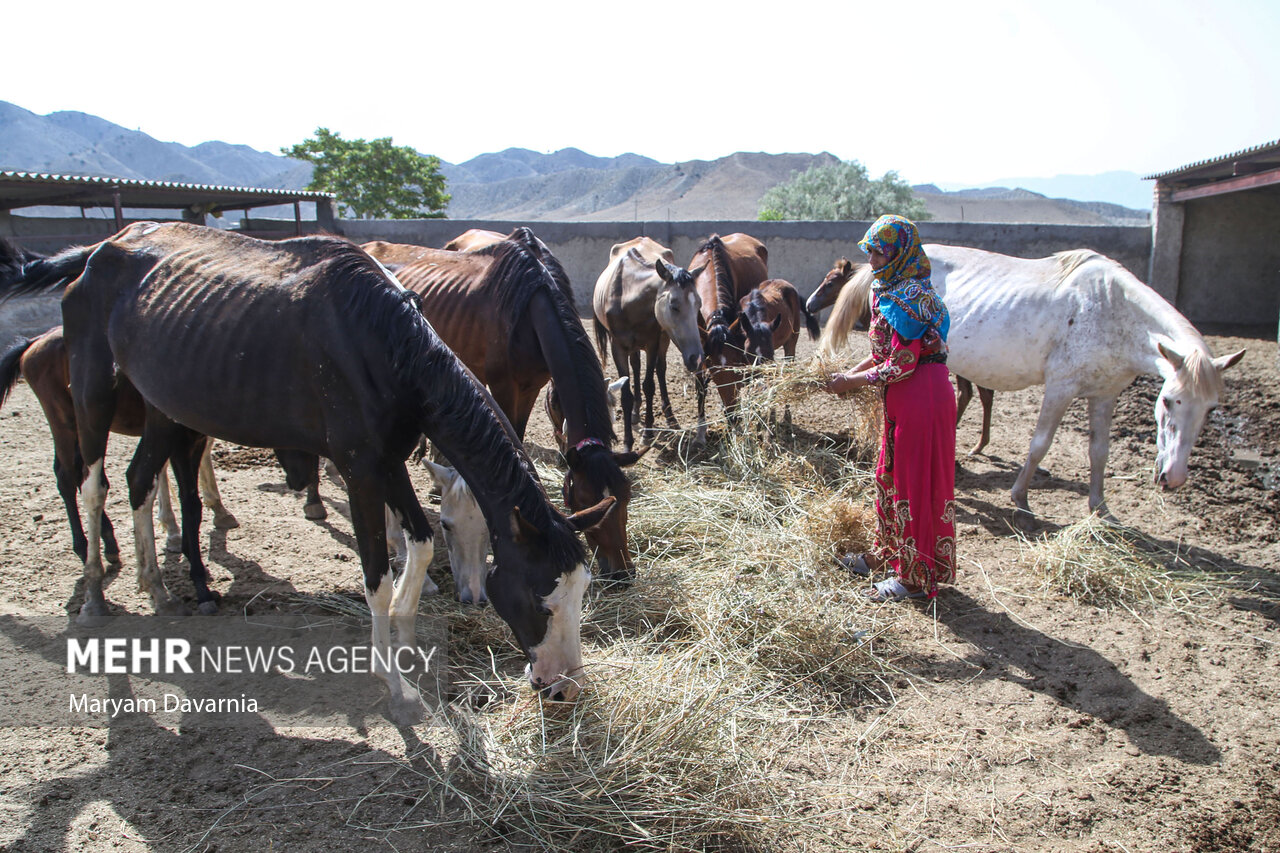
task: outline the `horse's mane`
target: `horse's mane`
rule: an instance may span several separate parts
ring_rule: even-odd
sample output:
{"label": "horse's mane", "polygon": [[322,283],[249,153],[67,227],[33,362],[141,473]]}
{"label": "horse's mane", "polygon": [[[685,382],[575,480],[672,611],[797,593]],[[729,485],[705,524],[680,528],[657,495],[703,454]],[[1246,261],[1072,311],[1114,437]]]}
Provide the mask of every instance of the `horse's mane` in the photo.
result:
{"label": "horse's mane", "polygon": [[866,264],[854,264],[854,273],[841,290],[817,344],[817,350],[820,357],[827,360],[836,360],[846,357],[850,335],[855,325],[869,313],[871,286],[874,277],[870,266]]}
{"label": "horse's mane", "polygon": [[729,325],[737,314],[738,306],[733,283],[731,266],[726,247],[718,234],[714,234],[699,247],[694,256],[706,252],[710,254],[715,266],[717,305],[710,318],[708,325],[715,325],[717,321]]}
{"label": "horse's mane", "polygon": [[42,259],[44,256],[29,251],[21,247],[14,242],[4,237],[0,237],[0,283],[6,283],[17,280],[22,277],[23,268],[26,263],[33,260]]}
{"label": "horse's mane", "polygon": [[585,424],[588,434],[610,442],[615,438],[612,421],[605,393],[606,385],[601,361],[593,349],[590,340],[573,304],[556,280],[554,273],[527,243],[511,240],[504,240],[474,253],[490,255],[494,260],[482,287],[497,295],[499,310],[513,327],[522,319],[534,294],[540,292],[545,294],[553,306],[569,352],[576,386],[581,389]]}
{"label": "horse's mane", "polygon": [[335,284],[334,301],[342,315],[383,345],[392,370],[406,397],[419,405],[418,421],[466,439],[476,471],[467,473],[491,486],[496,493],[502,506],[519,507],[522,516],[545,535],[549,557],[556,566],[567,567],[585,560],[585,548],[573,529],[554,513],[535,471],[494,402],[435,333],[419,309],[416,295],[400,288],[355,244],[332,240],[323,261],[327,280]]}

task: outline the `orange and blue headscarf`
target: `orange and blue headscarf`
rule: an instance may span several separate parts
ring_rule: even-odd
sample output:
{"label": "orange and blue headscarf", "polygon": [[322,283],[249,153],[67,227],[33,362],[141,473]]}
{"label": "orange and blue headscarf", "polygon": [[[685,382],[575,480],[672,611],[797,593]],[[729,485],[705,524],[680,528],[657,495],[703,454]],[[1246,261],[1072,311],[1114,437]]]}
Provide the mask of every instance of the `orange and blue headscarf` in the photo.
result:
{"label": "orange and blue headscarf", "polygon": [[884,215],[874,222],[857,246],[867,255],[873,249],[894,257],[883,268],[874,271],[873,290],[878,297],[878,306],[881,313],[902,338],[911,340],[922,339],[944,351],[950,321],[946,306],[931,284],[931,265],[923,249],[917,227],[906,218],[894,215]]}

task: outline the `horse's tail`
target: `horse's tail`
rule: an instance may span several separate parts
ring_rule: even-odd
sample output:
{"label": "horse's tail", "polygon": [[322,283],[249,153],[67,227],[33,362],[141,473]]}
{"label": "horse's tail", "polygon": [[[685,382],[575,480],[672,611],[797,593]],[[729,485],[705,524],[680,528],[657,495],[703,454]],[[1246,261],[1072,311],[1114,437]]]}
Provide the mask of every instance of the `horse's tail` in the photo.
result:
{"label": "horse's tail", "polygon": [[21,375],[21,358],[34,341],[24,337],[19,337],[0,357],[0,406],[2,406]]}
{"label": "horse's tail", "polygon": [[864,322],[870,306],[870,286],[874,276],[869,265],[860,265],[854,274],[840,292],[819,340],[817,350],[821,358],[831,360],[842,358],[849,342],[849,335],[860,321]]}
{"label": "horse's tail", "polygon": [[65,286],[83,272],[90,256],[100,244],[69,248],[51,257],[32,260],[26,263],[18,277],[0,283],[0,302],[15,297],[35,294]]}
{"label": "horse's tail", "polygon": [[799,309],[803,318],[805,326],[808,331],[811,340],[817,341],[821,333],[818,319],[808,309],[805,300],[799,298],[798,294],[795,295],[799,303]]}
{"label": "horse's tail", "polygon": [[609,340],[609,333],[607,328],[600,322],[599,318],[593,317],[593,328],[598,351],[600,356],[601,362],[604,363],[607,357],[606,350]]}

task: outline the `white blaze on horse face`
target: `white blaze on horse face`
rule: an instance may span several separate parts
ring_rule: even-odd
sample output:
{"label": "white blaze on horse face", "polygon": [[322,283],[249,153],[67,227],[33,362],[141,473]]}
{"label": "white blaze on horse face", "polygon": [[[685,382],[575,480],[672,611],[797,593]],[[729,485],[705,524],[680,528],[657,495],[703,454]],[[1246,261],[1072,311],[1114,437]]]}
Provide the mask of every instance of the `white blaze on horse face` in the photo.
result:
{"label": "white blaze on horse face", "polygon": [[580,630],[583,597],[592,577],[584,565],[579,563],[571,572],[561,575],[554,590],[543,599],[543,605],[550,613],[543,641],[531,650],[530,656],[533,662],[530,666],[529,679],[535,689],[549,687],[548,696],[571,702],[578,694],[586,678],[583,672]]}
{"label": "white blaze on horse face", "polygon": [[1166,376],[1155,405],[1155,417],[1157,425],[1157,451],[1154,476],[1154,483],[1174,490],[1184,485],[1188,477],[1189,457],[1203,427],[1207,414],[1218,402],[1216,394],[1209,397],[1192,393],[1183,380],[1184,369],[1180,369]]}

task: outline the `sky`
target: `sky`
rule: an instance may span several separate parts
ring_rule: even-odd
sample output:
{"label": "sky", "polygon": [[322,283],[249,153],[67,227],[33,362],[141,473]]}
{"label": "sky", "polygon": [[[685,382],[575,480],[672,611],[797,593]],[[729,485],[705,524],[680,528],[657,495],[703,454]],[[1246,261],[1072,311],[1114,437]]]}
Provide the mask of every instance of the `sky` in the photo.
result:
{"label": "sky", "polygon": [[371,0],[361,3],[205,2],[114,3],[43,0],[10,15],[0,98],[39,114],[76,109],[184,146],[217,139],[275,153],[325,127],[347,138],[387,138],[454,163],[513,146],[548,152],[571,146],[602,158],[632,152],[666,163],[718,158],[739,151],[820,153],[861,161],[876,176],[892,169],[909,182],[987,183],[1002,177],[1163,171],[1280,138],[1280,5],[1273,0],[1057,0],[917,0],[907,3],[811,0],[741,4],[687,0],[442,3]]}

